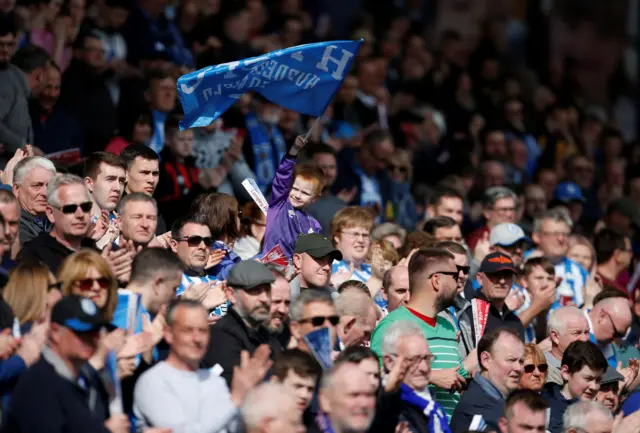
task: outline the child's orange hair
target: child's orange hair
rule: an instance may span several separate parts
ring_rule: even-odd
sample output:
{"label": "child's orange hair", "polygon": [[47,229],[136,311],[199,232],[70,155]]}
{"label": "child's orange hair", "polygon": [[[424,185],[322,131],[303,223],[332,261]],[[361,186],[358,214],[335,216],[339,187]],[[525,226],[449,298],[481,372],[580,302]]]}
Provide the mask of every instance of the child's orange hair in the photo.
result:
{"label": "child's orange hair", "polygon": [[325,179],[324,174],[320,168],[313,164],[309,164],[305,163],[296,165],[294,171],[294,182],[296,177],[300,177],[308,181],[316,183],[316,194],[320,194],[324,187]]}

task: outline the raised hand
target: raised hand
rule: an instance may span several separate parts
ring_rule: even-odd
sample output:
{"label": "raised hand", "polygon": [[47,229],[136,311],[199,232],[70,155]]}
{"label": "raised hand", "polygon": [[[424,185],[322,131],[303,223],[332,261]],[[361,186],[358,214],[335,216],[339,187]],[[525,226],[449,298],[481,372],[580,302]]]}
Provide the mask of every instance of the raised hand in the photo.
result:
{"label": "raised hand", "polygon": [[241,351],[241,358],[239,366],[234,366],[233,377],[231,387],[231,399],[237,407],[240,407],[247,393],[259,383],[263,380],[272,363],[270,359],[270,349],[268,345],[263,344],[258,347],[251,357],[247,351]]}
{"label": "raised hand", "polygon": [[489,232],[485,232],[483,236],[476,244],[474,251],[474,257],[478,262],[482,262],[489,253],[490,248],[489,237]]}
{"label": "raised hand", "polygon": [[206,296],[208,291],[216,282],[214,281],[212,282],[194,283],[186,288],[182,295],[183,298],[188,299],[194,300],[202,302]]}
{"label": "raised hand", "polygon": [[510,310],[515,312],[519,310],[523,305],[525,301],[524,295],[518,290],[511,290],[505,300],[505,303]]}
{"label": "raised hand", "polygon": [[341,284],[351,279],[355,270],[353,262],[351,262],[349,268],[350,269],[340,269],[330,277],[331,285],[337,289]]}
{"label": "raised hand", "polygon": [[0,359],[6,359],[10,357],[14,352],[20,343],[20,340],[15,338],[11,335],[11,329],[7,328],[0,333]]}
{"label": "raised hand", "polygon": [[13,183],[13,174],[16,164],[26,157],[28,156],[26,152],[21,149],[17,149],[14,155],[7,163],[3,172],[2,173],[1,180],[3,184],[12,185]]}
{"label": "raised hand", "polygon": [[300,136],[297,136],[293,145],[289,151],[290,156],[297,156],[300,151],[307,145],[308,141],[303,135],[298,135]]}
{"label": "raised hand", "polygon": [[389,374],[388,374],[386,378],[386,382],[384,388],[385,392],[393,392],[398,390],[408,370],[411,366],[411,364],[404,356],[398,355]]}
{"label": "raised hand", "polygon": [[224,258],[226,255],[226,251],[218,249],[214,249],[210,251],[209,257],[205,266],[205,269],[209,269],[216,266],[221,263]]}
{"label": "raised hand", "polygon": [[343,201],[348,204],[352,202],[358,192],[358,188],[355,186],[350,189],[342,189],[336,196]]}
{"label": "raised hand", "polygon": [[225,282],[220,282],[210,288],[206,293],[202,303],[205,308],[209,310],[213,309],[227,302],[227,298],[224,290],[225,286]]}
{"label": "raised hand", "polygon": [[119,358],[117,361],[117,374],[119,379],[121,380],[126,378],[132,376],[135,371],[136,367],[136,357],[129,357],[127,358]]}
{"label": "raised hand", "polygon": [[153,347],[154,335],[150,332],[143,332],[132,335],[126,336],[124,344],[117,352],[118,358],[130,358],[149,350]]}

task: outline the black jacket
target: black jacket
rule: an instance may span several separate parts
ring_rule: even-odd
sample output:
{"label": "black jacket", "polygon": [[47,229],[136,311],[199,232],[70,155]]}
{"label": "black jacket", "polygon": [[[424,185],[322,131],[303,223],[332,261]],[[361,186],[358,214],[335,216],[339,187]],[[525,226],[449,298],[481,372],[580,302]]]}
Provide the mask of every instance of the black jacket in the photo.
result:
{"label": "black jacket", "polygon": [[[56,275],[65,258],[74,253],[74,251],[61,244],[53,237],[48,233],[42,233],[33,240],[25,244],[19,253],[16,260],[18,263],[31,261],[40,262],[46,265],[53,274]],[[85,239],[82,243],[82,247],[95,248],[95,243],[90,239]]]}
{"label": "black jacket", "polygon": [[265,327],[261,326],[256,330],[247,328],[243,320],[231,306],[225,316],[214,325],[210,327],[210,339],[208,348],[202,363],[204,368],[211,368],[218,364],[223,368],[221,376],[226,380],[230,389],[233,375],[233,368],[240,365],[241,352],[246,351],[253,354],[259,345],[266,344],[270,346],[272,360],[281,350],[278,342]]}
{"label": "black jacket", "polygon": [[566,399],[561,393],[562,387],[555,383],[547,383],[540,394],[548,401],[550,408],[550,413],[548,431],[552,433],[561,433],[563,430],[563,416],[568,406],[578,401],[578,399]]}
{"label": "black jacket", "polygon": [[452,433],[459,433],[471,430],[470,425],[475,415],[480,415],[486,423],[486,431],[500,431],[498,427],[498,422],[504,411],[504,398],[498,390],[486,379],[477,373],[466,391],[462,396],[451,418],[450,428]]}
{"label": "black jacket", "polygon": [[1,433],[96,433],[109,432],[104,425],[104,419],[92,412],[89,406],[87,391],[80,387],[75,380],[64,376],[50,363],[43,357],[23,374],[19,380],[14,390],[0,430]]}

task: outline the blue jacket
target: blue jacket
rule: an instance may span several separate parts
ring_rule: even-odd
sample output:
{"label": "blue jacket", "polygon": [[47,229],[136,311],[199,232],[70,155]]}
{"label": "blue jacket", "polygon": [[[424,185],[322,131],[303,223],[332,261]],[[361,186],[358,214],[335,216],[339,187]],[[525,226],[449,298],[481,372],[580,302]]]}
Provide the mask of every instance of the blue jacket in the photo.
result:
{"label": "blue jacket", "polygon": [[262,256],[279,243],[281,245],[289,261],[291,261],[297,238],[300,234],[317,233],[322,233],[322,228],[318,222],[304,210],[295,209],[289,201],[289,195],[294,179],[294,169],[296,162],[296,158],[286,154],[281,161],[272,184],[272,194],[269,204],[269,210],[267,214],[266,227]]}
{"label": "blue jacket", "polygon": [[212,247],[212,249],[219,249],[224,250],[226,254],[218,265],[206,270],[207,274],[213,276],[219,280],[226,280],[229,272],[233,266],[243,260],[224,243],[220,241],[216,241]]}
{"label": "blue jacket", "polygon": [[568,406],[578,401],[578,399],[566,399],[561,393],[561,386],[552,382],[546,384],[541,393],[542,396],[548,401],[550,408],[550,415],[548,431],[552,433],[562,433],[563,429],[563,416]]}
{"label": "blue jacket", "polygon": [[500,431],[498,424],[500,417],[503,415],[505,398],[496,387],[479,373],[477,373],[466,391],[462,395],[460,400],[451,418],[450,428],[452,433],[460,433],[470,430],[470,425],[475,415],[481,415],[486,424],[486,431]]}

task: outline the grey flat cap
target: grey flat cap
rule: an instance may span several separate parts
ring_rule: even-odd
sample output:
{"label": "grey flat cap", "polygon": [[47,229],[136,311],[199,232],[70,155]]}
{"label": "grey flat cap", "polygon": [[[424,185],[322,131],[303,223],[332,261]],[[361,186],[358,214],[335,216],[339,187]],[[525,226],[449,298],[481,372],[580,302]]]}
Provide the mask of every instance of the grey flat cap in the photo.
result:
{"label": "grey flat cap", "polygon": [[246,260],[235,265],[230,271],[227,278],[227,284],[235,289],[242,289],[249,290],[264,284],[270,284],[274,282],[275,278],[272,272],[263,264],[254,260]]}

